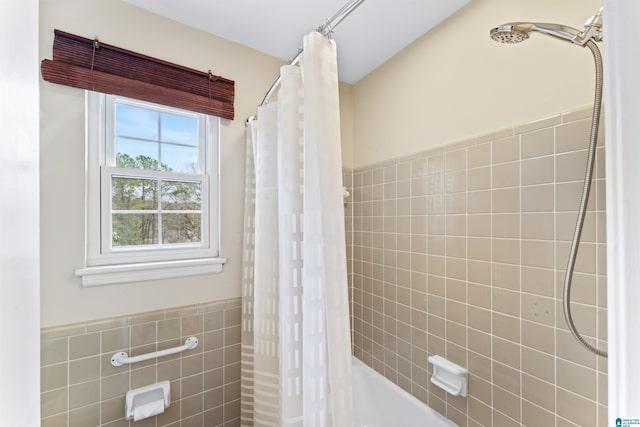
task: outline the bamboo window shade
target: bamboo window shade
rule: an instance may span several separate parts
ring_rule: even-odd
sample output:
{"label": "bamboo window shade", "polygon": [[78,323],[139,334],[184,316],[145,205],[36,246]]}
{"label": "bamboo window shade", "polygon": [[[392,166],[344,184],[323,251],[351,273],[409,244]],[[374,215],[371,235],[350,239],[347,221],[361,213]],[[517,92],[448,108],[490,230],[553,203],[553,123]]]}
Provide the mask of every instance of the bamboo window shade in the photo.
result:
{"label": "bamboo window shade", "polygon": [[44,59],[41,64],[42,79],[50,82],[93,91],[123,96],[229,119],[234,119],[234,81],[205,72],[199,71],[93,40],[61,31],[55,30],[52,60]]}

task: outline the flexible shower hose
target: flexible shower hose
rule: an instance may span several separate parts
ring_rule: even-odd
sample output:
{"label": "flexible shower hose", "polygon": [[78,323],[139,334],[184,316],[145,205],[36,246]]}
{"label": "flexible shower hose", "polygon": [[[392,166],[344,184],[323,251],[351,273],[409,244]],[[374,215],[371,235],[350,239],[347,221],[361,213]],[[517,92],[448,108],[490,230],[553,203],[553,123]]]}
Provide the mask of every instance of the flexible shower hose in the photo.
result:
{"label": "flexible shower hose", "polygon": [[601,54],[599,48],[593,40],[590,40],[584,45],[590,49],[594,57],[596,72],[596,79],[595,96],[591,127],[587,162],[584,181],[577,219],[572,241],[566,270],[565,272],[563,294],[563,307],[564,317],[570,331],[573,336],[583,347],[601,357],[607,357],[607,351],[599,349],[589,343],[581,336],[574,323],[571,312],[570,300],[572,281],[577,254],[586,213],[590,190],[593,176],[593,172],[596,154],[597,138],[601,111],[603,80],[602,76],[603,72],[603,67]]}

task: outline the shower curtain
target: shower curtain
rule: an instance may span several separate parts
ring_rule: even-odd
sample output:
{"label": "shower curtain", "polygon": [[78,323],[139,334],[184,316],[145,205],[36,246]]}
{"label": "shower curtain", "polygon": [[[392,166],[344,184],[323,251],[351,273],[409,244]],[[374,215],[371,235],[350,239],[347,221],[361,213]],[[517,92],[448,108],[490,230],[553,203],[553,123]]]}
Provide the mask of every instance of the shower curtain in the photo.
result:
{"label": "shower curtain", "polygon": [[277,102],[259,107],[257,117],[247,128],[244,243],[243,250],[243,295],[241,391],[242,426],[322,426],[347,427],[352,425],[351,357],[343,202],[337,67],[335,42],[314,31],[304,38],[304,51],[300,67],[288,65],[281,68],[281,83]]}

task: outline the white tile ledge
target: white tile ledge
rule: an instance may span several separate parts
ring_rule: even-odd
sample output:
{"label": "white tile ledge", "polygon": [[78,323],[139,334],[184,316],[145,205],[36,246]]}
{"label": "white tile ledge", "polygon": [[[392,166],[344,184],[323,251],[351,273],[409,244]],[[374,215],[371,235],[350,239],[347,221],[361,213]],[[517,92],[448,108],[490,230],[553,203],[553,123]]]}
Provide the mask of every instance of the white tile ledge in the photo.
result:
{"label": "white tile ledge", "polygon": [[225,258],[204,258],[202,259],[194,259],[173,261],[142,263],[89,267],[76,270],[75,275],[82,278],[82,287],[89,287],[160,279],[208,274],[213,274],[222,272],[223,264],[227,262]]}

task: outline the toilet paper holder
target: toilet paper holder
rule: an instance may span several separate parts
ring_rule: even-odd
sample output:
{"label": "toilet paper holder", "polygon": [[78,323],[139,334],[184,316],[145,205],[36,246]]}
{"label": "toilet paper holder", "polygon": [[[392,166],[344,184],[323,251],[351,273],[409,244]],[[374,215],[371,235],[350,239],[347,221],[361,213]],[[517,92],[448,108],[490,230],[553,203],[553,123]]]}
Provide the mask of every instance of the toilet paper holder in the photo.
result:
{"label": "toilet paper holder", "polygon": [[433,373],[431,378],[431,382],[454,396],[459,396],[466,397],[468,392],[468,370],[438,355],[428,356],[428,362],[433,365]]}
{"label": "toilet paper holder", "polygon": [[126,393],[125,400],[125,419],[137,421],[146,418],[163,413],[165,409],[170,406],[170,380],[157,383],[130,390]]}

